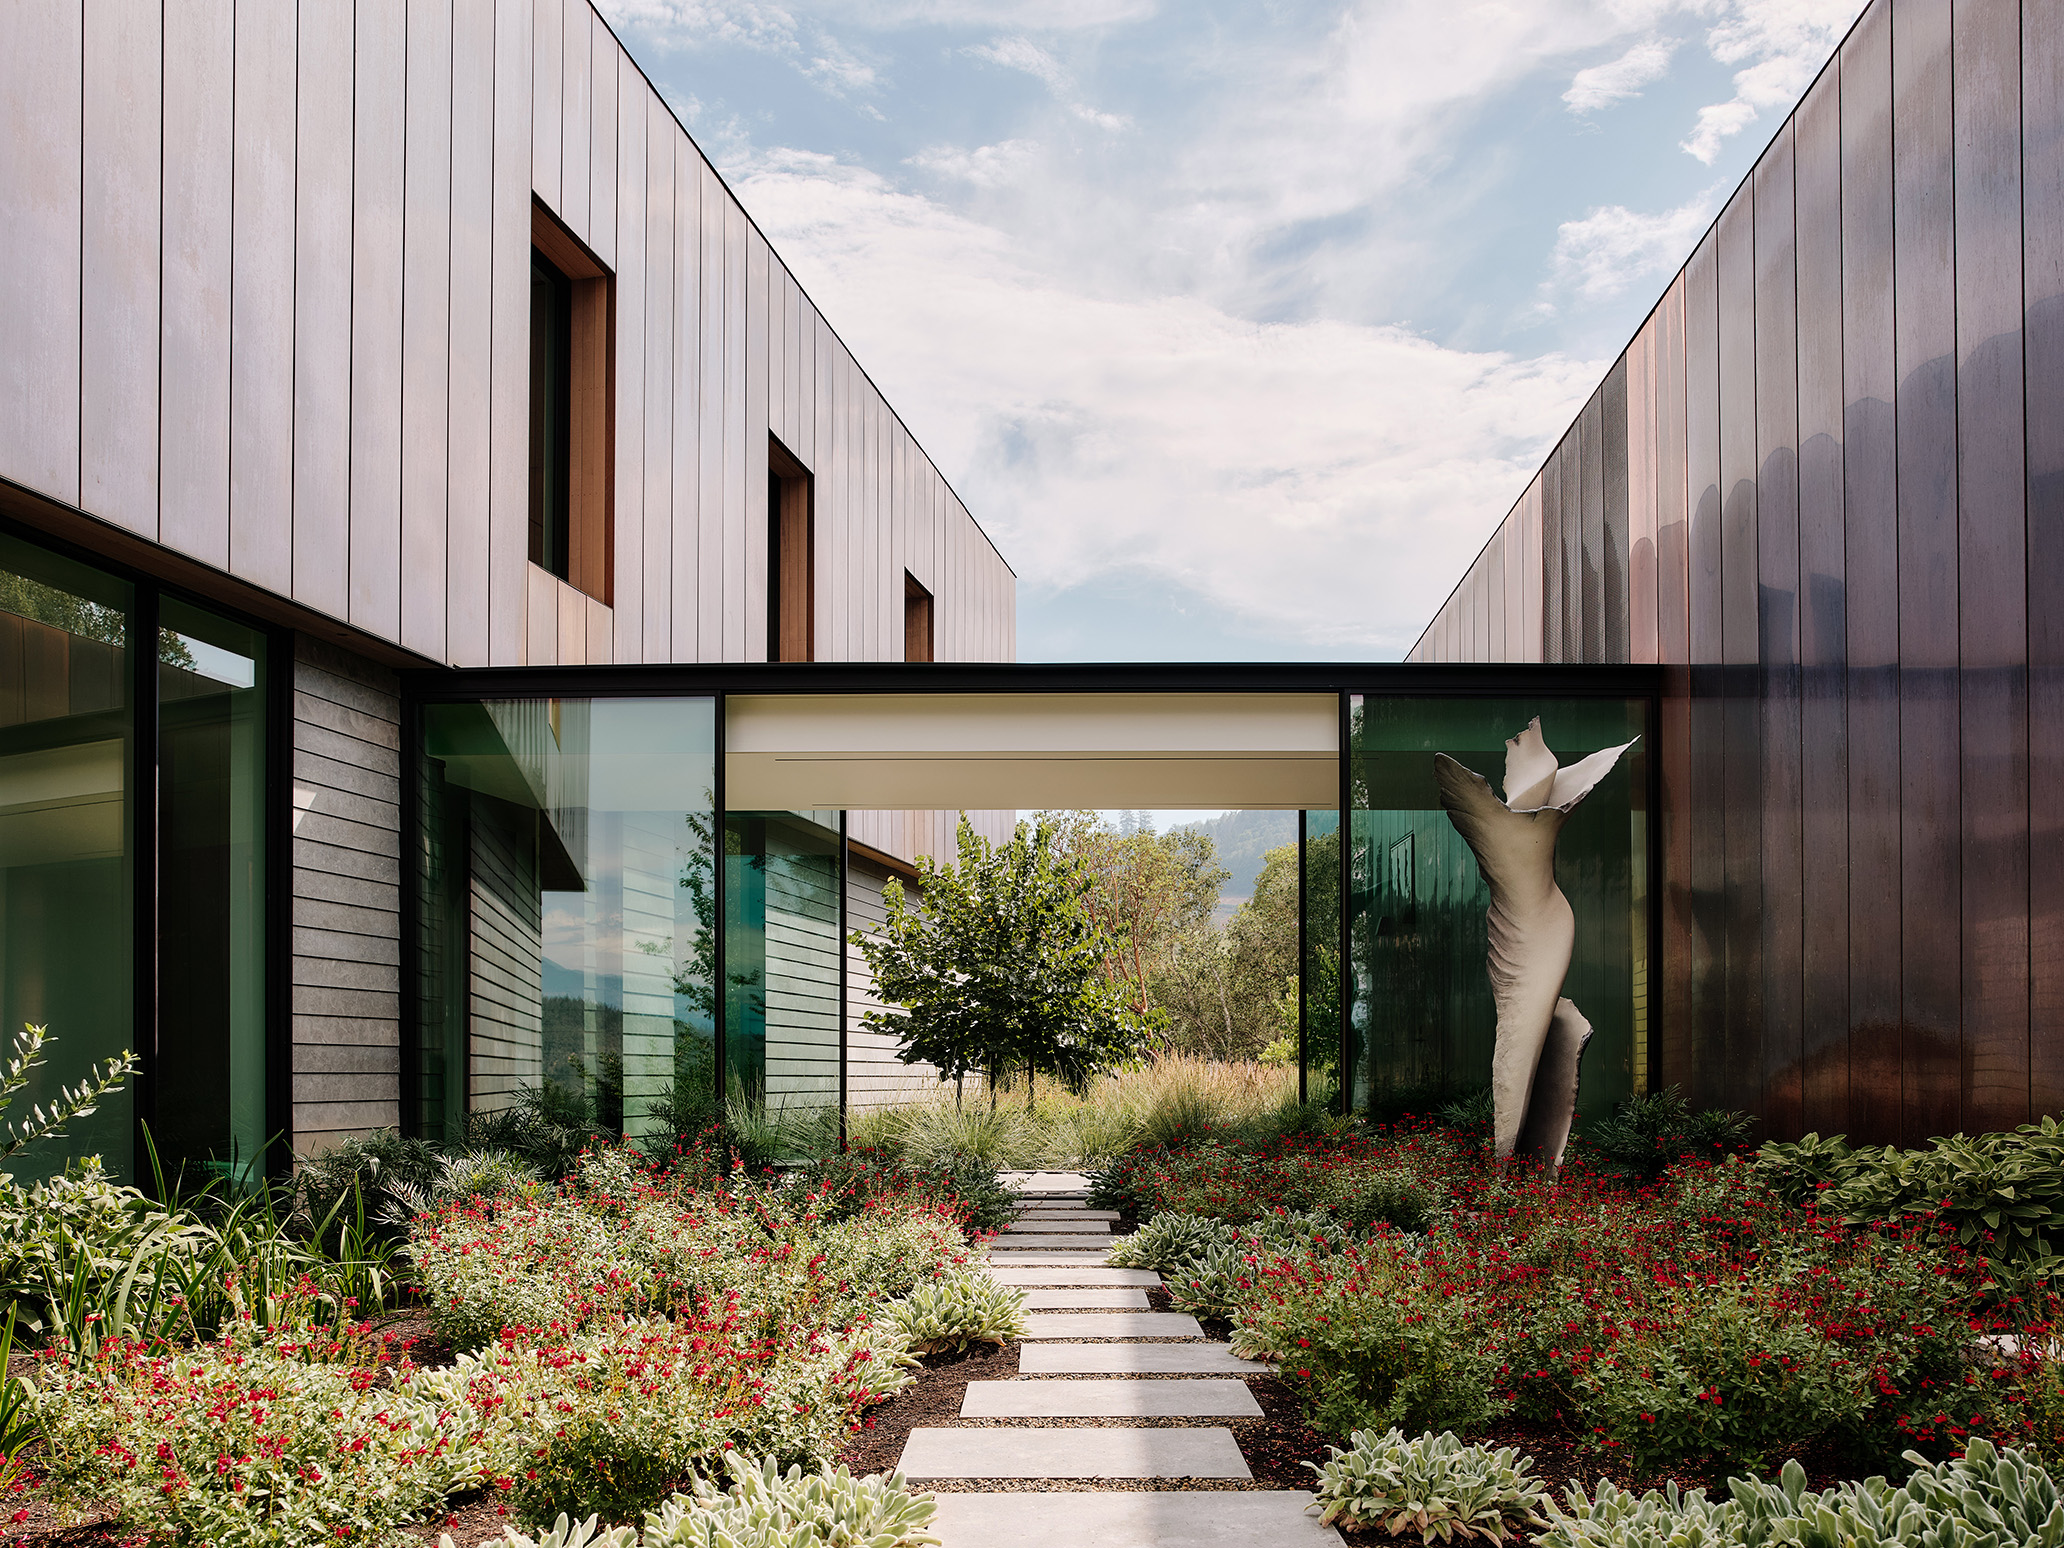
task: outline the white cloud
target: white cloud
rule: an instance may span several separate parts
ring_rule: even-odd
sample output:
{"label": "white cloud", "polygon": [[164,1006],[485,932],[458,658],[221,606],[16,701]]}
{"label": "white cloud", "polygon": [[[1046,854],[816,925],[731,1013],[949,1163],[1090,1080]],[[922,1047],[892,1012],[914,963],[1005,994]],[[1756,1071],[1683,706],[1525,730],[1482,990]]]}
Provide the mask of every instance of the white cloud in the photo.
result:
{"label": "white cloud", "polygon": [[1067,74],[1051,53],[1023,36],[999,38],[990,44],[970,45],[965,51],[970,56],[1033,76],[1057,94],[1067,88]]}
{"label": "white cloud", "polygon": [[1639,282],[1668,276],[1682,264],[1713,215],[1720,188],[1710,188],[1676,208],[1652,214],[1639,213],[1622,206],[1605,207],[1559,225],[1550,287],[1570,289],[1594,301],[1618,295]]}
{"label": "white cloud", "polygon": [[1600,363],[1448,349],[1400,329],[1329,321],[1259,327],[1195,297],[1099,297],[1027,262],[1011,236],[854,168],[777,152],[742,177],[740,194],[1029,585],[1066,586],[1121,567],[1151,573],[1208,596],[1234,616],[1341,650],[1401,651],[1520,488],[1546,440],[1559,430],[1597,377]]}
{"label": "white cloud", "polygon": [[1764,110],[1790,110],[1863,8],[1866,0],[1736,0],[1707,36],[1707,47],[1721,64],[1743,65],[1733,76],[1734,97],[1702,108],[1692,134],[1681,145],[1685,151],[1710,166],[1718,157],[1726,140],[1759,120]]}
{"label": "white cloud", "polygon": [[798,25],[794,13],[782,6],[750,0],[603,0],[611,25],[636,27],[671,46],[741,45],[791,53],[798,47]]}
{"label": "white cloud", "polygon": [[1613,61],[1578,71],[1562,98],[1573,113],[1585,114],[1640,95],[1642,88],[1666,75],[1677,41],[1651,37],[1640,41]]}
{"label": "white cloud", "polygon": [[1022,175],[1039,148],[1035,141],[1019,139],[1005,141],[968,150],[947,146],[926,149],[907,159],[909,164],[940,177],[961,181],[983,188],[995,188],[1012,182]]}

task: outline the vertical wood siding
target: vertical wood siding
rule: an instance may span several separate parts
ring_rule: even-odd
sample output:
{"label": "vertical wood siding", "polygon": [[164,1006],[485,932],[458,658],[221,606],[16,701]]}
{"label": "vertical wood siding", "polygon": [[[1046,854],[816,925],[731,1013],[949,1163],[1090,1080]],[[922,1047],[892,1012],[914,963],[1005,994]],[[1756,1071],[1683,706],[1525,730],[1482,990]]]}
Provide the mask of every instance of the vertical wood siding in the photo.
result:
{"label": "vertical wood siding", "polygon": [[[2064,1107],[2064,886],[2054,859],[2064,835],[2064,594],[2064,63],[2064,9],[2038,0],[1874,0],[1411,654],[1413,659],[1656,661],[1675,668],[1661,718],[1660,1080],[1685,1084],[1696,1100],[1752,1108],[1778,1137],[1815,1129],[1881,1142],[2008,1125]],[[1518,628],[1498,644],[1473,621],[1494,607],[1498,544],[1520,548]],[[1624,457],[1628,561],[1616,539],[1616,457]],[[1591,520],[1594,456],[1607,493],[1602,531]]]}
{"label": "vertical wood siding", "polygon": [[[820,659],[899,657],[902,570],[916,572],[939,600],[939,660],[1008,660],[1014,652],[1013,579],[1001,558],[587,0],[358,0],[358,4],[19,0],[0,51],[0,213],[11,240],[0,289],[0,474],[437,664],[749,660],[765,654],[765,441],[776,433],[818,478]],[[533,196],[551,208],[617,275],[614,610],[571,614],[527,575],[528,230]]]}

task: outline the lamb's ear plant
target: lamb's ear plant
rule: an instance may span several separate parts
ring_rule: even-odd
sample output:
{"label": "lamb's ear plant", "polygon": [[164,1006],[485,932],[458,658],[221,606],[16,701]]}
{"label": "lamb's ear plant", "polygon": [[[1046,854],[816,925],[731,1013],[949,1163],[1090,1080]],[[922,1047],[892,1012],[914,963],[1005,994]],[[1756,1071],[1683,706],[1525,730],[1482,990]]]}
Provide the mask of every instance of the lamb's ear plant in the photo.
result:
{"label": "lamb's ear plant", "polygon": [[1314,1506],[1326,1526],[1345,1516],[1352,1524],[1378,1526],[1394,1536],[1412,1532],[1427,1541],[1471,1540],[1504,1541],[1515,1528],[1540,1528],[1549,1524],[1538,1514],[1548,1495],[1540,1480],[1531,1473],[1532,1460],[1510,1447],[1495,1450],[1466,1444],[1450,1431],[1408,1440],[1400,1429],[1354,1432],[1350,1449],[1330,1447],[1331,1459],[1324,1464],[1304,1463],[1319,1476]]}
{"label": "lamb's ear plant", "polygon": [[1238,1233],[1231,1227],[1206,1217],[1169,1212],[1158,1214],[1132,1234],[1117,1240],[1106,1259],[1112,1266],[1151,1269],[1168,1274],[1204,1257],[1213,1246],[1234,1241]]}
{"label": "lamb's ear plant", "polygon": [[963,1352],[976,1343],[1002,1344],[1025,1335],[1024,1293],[1002,1285],[983,1273],[964,1273],[950,1276],[915,1288],[908,1297],[891,1304],[888,1314],[914,1354],[937,1353],[948,1349]]}
{"label": "lamb's ear plant", "polygon": [[[535,1539],[511,1527],[495,1548],[937,1548],[941,1540],[928,1529],[937,1507],[931,1494],[911,1492],[901,1474],[854,1479],[845,1467],[823,1466],[812,1475],[793,1465],[784,1474],[771,1457],[755,1463],[731,1451],[722,1460],[733,1481],[725,1490],[698,1475],[691,1480],[692,1493],[678,1494],[645,1516],[642,1530],[628,1526],[603,1526],[594,1515],[578,1522],[562,1513],[548,1532]],[[440,1537],[440,1548],[456,1548],[450,1536]]]}

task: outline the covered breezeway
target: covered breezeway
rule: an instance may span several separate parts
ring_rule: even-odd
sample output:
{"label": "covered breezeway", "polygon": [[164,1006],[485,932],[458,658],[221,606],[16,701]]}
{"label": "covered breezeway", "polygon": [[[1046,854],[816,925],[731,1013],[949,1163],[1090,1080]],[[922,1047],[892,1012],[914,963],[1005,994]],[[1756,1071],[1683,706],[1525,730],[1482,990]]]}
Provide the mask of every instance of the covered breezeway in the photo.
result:
{"label": "covered breezeway", "polygon": [[[1300,813],[1301,1084],[1323,1082],[1348,1108],[1379,1104],[1390,1091],[1471,1084],[1494,1030],[1484,974],[1481,884],[1433,795],[1431,754],[1448,751],[1498,780],[1505,739],[1539,714],[1558,753],[1573,756],[1650,732],[1661,683],[1647,668],[1396,664],[1060,665],[818,663],[429,672],[408,684],[409,807],[423,827],[406,937],[417,954],[407,1053],[421,1131],[434,1134],[541,1081],[571,1082],[628,1133],[656,1093],[688,1087],[782,1103],[849,1105],[878,1097],[895,1048],[857,1025],[868,994],[845,940],[878,909],[881,882],[922,853],[949,860],[956,813],[1000,839],[1016,816],[1049,809],[1274,809]],[[1592,1100],[1609,1101],[1652,1080],[1652,761],[1638,756],[1570,831],[1563,882],[1579,913],[1577,974],[1600,1027],[1600,1056],[1586,1065]]]}

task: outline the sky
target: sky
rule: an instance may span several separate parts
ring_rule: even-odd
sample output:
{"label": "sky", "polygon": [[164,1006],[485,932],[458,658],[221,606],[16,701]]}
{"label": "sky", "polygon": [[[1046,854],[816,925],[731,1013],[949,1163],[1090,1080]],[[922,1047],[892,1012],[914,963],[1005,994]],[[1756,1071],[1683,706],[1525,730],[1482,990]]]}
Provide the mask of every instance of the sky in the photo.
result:
{"label": "sky", "polygon": [[1405,653],[1863,6],[1859,0],[861,0],[599,0],[604,14],[1017,573],[1021,661],[1394,659]]}

